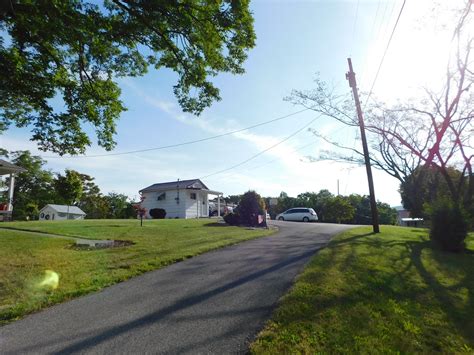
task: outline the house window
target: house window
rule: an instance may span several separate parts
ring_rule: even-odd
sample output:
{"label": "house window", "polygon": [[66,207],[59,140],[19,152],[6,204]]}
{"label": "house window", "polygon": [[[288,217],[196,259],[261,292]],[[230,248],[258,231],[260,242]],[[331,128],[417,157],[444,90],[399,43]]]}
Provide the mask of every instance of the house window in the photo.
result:
{"label": "house window", "polygon": [[194,200],[196,200],[196,193],[190,193],[190,198]]}
{"label": "house window", "polygon": [[44,218],[45,216],[44,212],[43,214],[42,212],[40,215],[40,218]]}
{"label": "house window", "polygon": [[66,213],[58,213],[58,216],[61,217],[66,217]]}
{"label": "house window", "polygon": [[157,199],[158,201],[163,200],[167,199],[166,198],[166,193],[164,192],[160,194],[159,194]]}

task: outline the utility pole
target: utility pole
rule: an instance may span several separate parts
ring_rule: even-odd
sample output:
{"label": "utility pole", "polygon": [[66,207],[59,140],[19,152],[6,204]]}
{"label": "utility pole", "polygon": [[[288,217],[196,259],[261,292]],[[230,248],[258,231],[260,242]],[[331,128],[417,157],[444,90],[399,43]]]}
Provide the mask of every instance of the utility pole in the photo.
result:
{"label": "utility pole", "polygon": [[368,181],[369,188],[371,211],[372,215],[373,233],[380,233],[379,227],[378,214],[374,190],[373,179],[367,143],[365,132],[365,126],[363,118],[362,110],[360,104],[358,93],[356,80],[352,65],[351,58],[347,58],[348,63],[349,67],[349,72],[346,73],[346,78],[349,82],[349,85],[352,89],[358,116],[364,155]]}
{"label": "utility pole", "polygon": [[341,195],[339,193],[339,179],[337,179],[337,196]]}

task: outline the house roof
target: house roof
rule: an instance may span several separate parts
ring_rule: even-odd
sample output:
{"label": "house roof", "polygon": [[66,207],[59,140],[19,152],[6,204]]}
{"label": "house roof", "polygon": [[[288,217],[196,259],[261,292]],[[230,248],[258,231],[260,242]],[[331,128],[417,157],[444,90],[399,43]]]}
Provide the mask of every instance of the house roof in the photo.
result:
{"label": "house roof", "polygon": [[2,159],[0,159],[0,175],[3,175],[13,173],[17,173],[26,171],[27,170],[23,168],[15,165]]}
{"label": "house roof", "polygon": [[205,190],[209,190],[207,186],[199,179],[193,179],[189,180],[184,180],[168,182],[161,183],[157,183],[149,186],[139,191],[140,193],[143,192],[156,191],[176,189],[190,189]]}
{"label": "house roof", "polygon": [[80,215],[86,215],[86,213],[76,206],[59,205],[55,204],[48,204],[41,209],[42,210],[49,206],[52,209],[59,213],[66,213]]}

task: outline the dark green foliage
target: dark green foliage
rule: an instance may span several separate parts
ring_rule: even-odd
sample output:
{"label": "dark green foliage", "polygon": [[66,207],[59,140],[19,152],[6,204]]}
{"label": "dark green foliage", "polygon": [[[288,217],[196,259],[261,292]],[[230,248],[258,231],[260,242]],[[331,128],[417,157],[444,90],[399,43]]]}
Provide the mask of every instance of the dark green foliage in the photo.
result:
{"label": "dark green foliage", "polygon": [[108,212],[105,218],[120,219],[136,217],[136,213],[131,206],[131,204],[128,200],[128,195],[112,192],[103,197],[108,207]]}
{"label": "dark green foliage", "polygon": [[[365,225],[371,224],[371,217],[370,202],[368,196],[363,196],[356,194],[352,194],[348,196],[335,196],[324,188],[317,193],[313,192],[307,192],[299,194],[296,198],[290,197],[284,192],[279,195],[277,206],[272,208],[270,213],[278,214],[294,207],[305,207],[312,208],[316,211],[320,222],[341,223],[345,223]],[[379,220],[380,224],[388,224],[392,225],[396,223],[397,211],[385,203],[377,202],[377,206],[379,214]],[[271,218],[276,218],[273,214]]]}
{"label": "dark green foliage", "polygon": [[379,222],[380,224],[391,225],[395,225],[397,220],[397,211],[393,208],[389,207],[391,206],[386,203],[383,203],[378,201],[377,203],[377,207],[379,216]]}
{"label": "dark green foliage", "polygon": [[[405,181],[400,184],[400,192],[404,208],[410,211],[411,217],[427,217],[425,211],[425,206],[435,203],[436,200],[451,198],[448,185],[445,178],[442,173],[434,168],[422,166],[414,170],[412,174],[407,177]],[[458,184],[461,174],[461,172],[453,168],[446,168],[446,173],[455,184]]]}
{"label": "dark green foliage", "polygon": [[244,225],[251,226],[258,226],[258,215],[263,215],[265,212],[265,204],[261,196],[254,191],[247,191],[242,197],[239,204],[238,208],[238,212],[240,216],[240,223]]}
{"label": "dark green foliage", "polygon": [[109,205],[100,192],[100,188],[94,183],[94,178],[88,175],[84,174],[80,174],[83,186],[83,192],[77,205],[86,213],[86,219],[97,219],[106,218],[109,210]]}
{"label": "dark green foliage", "polygon": [[18,220],[33,219],[37,218],[37,213],[44,205],[55,201],[55,193],[53,183],[53,174],[48,170],[44,170],[43,167],[46,162],[38,156],[32,156],[29,151],[14,151],[9,154],[12,163],[26,169],[26,171],[18,174],[15,179],[14,197],[13,206],[13,219]]}
{"label": "dark green foliage", "polygon": [[153,208],[155,209],[150,209],[149,213],[152,218],[157,219],[164,219],[166,216],[166,212],[164,209],[160,208]]}
{"label": "dark green foliage", "polygon": [[240,217],[238,213],[229,213],[225,215],[224,214],[223,218],[226,223],[232,226],[235,226],[240,225]]}
{"label": "dark green foliage", "polygon": [[[33,138],[42,150],[73,154],[83,153],[92,142],[83,128],[84,122],[93,126],[97,136],[98,144],[108,150],[114,147],[115,123],[125,108],[120,98],[121,91],[116,81],[121,77],[145,75],[149,67],[170,69],[177,74],[177,83],[173,89],[179,103],[184,111],[199,114],[214,101],[220,99],[219,92],[210,79],[221,72],[240,74],[244,72],[242,65],[247,56],[247,51],[255,45],[255,35],[248,0],[195,1],[139,1],[107,0],[101,5],[95,1],[77,0],[59,1],[0,1],[0,29],[5,40],[0,39],[0,131],[6,130],[10,124],[19,127],[32,127]],[[57,111],[54,107],[64,107],[64,111]],[[52,101],[61,103],[53,107]]]}
{"label": "dark green foliage", "polygon": [[[355,213],[351,223],[355,224],[364,225],[368,225],[372,224],[372,220],[370,202],[369,196],[365,195],[363,196],[356,194],[352,194],[347,197],[352,205],[355,209]],[[377,208],[379,216],[379,223],[387,225],[395,225],[397,218],[397,211],[389,206],[389,204],[378,201],[377,204]]]}
{"label": "dark green foliage", "polygon": [[465,241],[468,231],[468,225],[465,213],[460,207],[450,202],[446,199],[442,199],[434,204],[431,208],[431,218],[430,239],[441,248],[446,251],[458,252],[464,250],[465,246]]}
{"label": "dark green foliage", "polygon": [[70,205],[77,203],[82,195],[83,191],[83,181],[81,175],[77,171],[66,169],[65,175],[58,174],[54,182],[54,186],[57,194],[56,199],[56,203],[60,203]]}
{"label": "dark green foliage", "polygon": [[342,223],[350,223],[353,218],[355,213],[355,209],[350,203],[347,198],[340,196],[336,196],[336,197],[329,199],[326,203],[324,207],[325,222]]}
{"label": "dark green foliage", "polygon": [[117,193],[109,193],[106,197],[102,195],[99,188],[94,182],[94,177],[71,170],[66,170],[66,175],[57,174],[57,178],[53,178],[53,173],[48,170],[44,170],[43,166],[46,162],[37,156],[32,156],[29,151],[4,152],[3,155],[9,156],[13,163],[26,169],[26,171],[18,174],[15,180],[13,220],[37,219],[39,210],[49,203],[77,205],[87,214],[85,218],[92,219],[114,218],[112,219],[136,218],[136,213],[126,195]]}

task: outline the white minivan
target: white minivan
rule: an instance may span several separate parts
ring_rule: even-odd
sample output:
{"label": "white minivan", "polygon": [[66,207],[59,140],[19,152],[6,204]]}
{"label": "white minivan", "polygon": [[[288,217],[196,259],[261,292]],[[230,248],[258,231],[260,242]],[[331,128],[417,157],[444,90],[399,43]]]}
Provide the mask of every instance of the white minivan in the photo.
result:
{"label": "white minivan", "polygon": [[307,208],[299,207],[297,208],[293,208],[286,211],[276,216],[277,221],[278,220],[295,221],[301,221],[305,222],[314,221],[318,221],[318,217],[316,212],[311,208]]}

